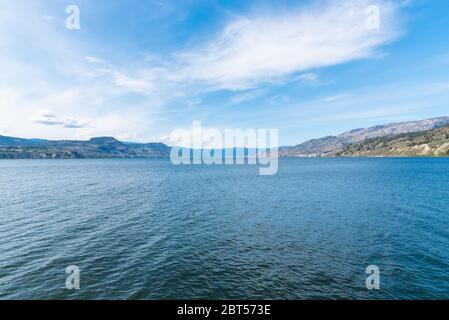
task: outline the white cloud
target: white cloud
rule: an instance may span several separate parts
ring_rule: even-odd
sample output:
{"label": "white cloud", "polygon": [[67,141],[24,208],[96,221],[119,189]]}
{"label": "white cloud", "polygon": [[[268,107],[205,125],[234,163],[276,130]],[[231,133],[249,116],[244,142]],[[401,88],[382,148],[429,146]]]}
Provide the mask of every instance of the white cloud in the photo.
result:
{"label": "white cloud", "polygon": [[44,125],[53,126],[60,126],[66,128],[74,129],[79,128],[85,128],[89,126],[87,121],[83,120],[78,120],[73,118],[67,117],[62,117],[58,116],[51,111],[47,110],[43,110],[34,115],[30,116],[30,120],[36,123]]}
{"label": "white cloud", "polygon": [[85,56],[84,58],[87,62],[92,63],[96,63],[101,64],[105,62],[105,61],[99,58],[91,56]]}
{"label": "white cloud", "polygon": [[318,78],[317,74],[316,74],[312,72],[307,72],[309,73],[304,73],[297,76],[292,79],[294,81],[299,81],[304,83],[308,83],[312,84],[317,82]]}
{"label": "white cloud", "polygon": [[257,90],[252,90],[239,94],[235,95],[230,99],[230,103],[233,104],[238,104],[258,98],[266,94],[269,91],[266,89],[255,89]]}
{"label": "white cloud", "polygon": [[[396,38],[400,33],[398,25],[397,8],[392,1],[385,0],[342,0],[334,1],[318,2],[316,6],[280,12],[271,12],[266,14],[237,18],[224,28],[222,32],[203,47],[195,50],[184,52],[178,56],[187,66],[182,72],[188,79],[208,82],[216,87],[236,90],[254,87],[262,82],[269,82],[294,73],[376,56],[380,47]],[[374,4],[380,7],[381,29],[372,31],[366,27],[367,14],[366,7]]]}
{"label": "white cloud", "polygon": [[131,77],[123,73],[118,71],[113,71],[113,80],[115,84],[119,87],[127,89],[134,92],[143,93],[147,93],[151,92],[154,88],[153,83],[144,78]]}
{"label": "white cloud", "polygon": [[349,95],[347,94],[339,94],[337,95],[332,96],[322,99],[326,102],[331,102],[343,99],[347,97]]}
{"label": "white cloud", "polygon": [[288,96],[282,95],[276,95],[272,97],[271,97],[264,102],[269,106],[280,107],[284,106],[289,103],[290,99]]}

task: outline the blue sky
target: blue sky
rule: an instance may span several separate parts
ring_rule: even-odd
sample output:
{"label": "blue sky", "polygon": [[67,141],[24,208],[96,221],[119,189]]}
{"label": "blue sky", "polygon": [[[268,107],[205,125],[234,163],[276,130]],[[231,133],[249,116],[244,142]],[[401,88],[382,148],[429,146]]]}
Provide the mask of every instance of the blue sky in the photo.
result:
{"label": "blue sky", "polygon": [[[428,0],[392,1],[385,0],[299,1],[154,1],[146,0],[114,1],[98,0],[46,1],[30,0],[18,1],[0,0],[0,134],[13,136],[55,139],[87,139],[93,136],[112,136],[129,141],[164,141],[173,129],[191,127],[193,120],[201,120],[204,127],[224,128],[278,128],[280,145],[293,145],[311,138],[337,134],[350,129],[397,121],[412,120],[449,115],[449,8],[445,0]],[[80,30],[68,30],[65,25],[67,5],[77,5],[80,10]],[[379,7],[380,28],[368,28],[366,22],[370,15],[365,9],[373,5]]]}

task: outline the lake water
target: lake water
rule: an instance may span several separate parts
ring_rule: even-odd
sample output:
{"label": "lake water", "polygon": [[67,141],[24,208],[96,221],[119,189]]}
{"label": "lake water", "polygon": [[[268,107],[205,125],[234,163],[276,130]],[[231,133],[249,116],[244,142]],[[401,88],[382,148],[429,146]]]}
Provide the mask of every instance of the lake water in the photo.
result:
{"label": "lake water", "polygon": [[[278,175],[260,177],[257,166],[174,166],[167,160],[0,160],[0,299],[207,299],[338,299],[342,298],[365,299],[449,299],[449,159],[422,158],[418,159],[280,159]],[[80,268],[80,290],[67,291],[65,268],[73,264]],[[380,270],[380,290],[368,290],[365,286],[367,265],[377,265]]]}

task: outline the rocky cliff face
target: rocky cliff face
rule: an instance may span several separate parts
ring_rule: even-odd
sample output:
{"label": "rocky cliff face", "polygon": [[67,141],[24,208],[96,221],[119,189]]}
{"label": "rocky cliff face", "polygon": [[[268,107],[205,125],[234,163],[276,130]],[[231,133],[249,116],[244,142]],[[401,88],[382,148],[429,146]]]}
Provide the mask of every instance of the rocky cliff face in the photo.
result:
{"label": "rocky cliff face", "polygon": [[360,142],[369,139],[380,137],[394,136],[394,135],[424,131],[442,127],[449,124],[449,117],[441,117],[437,118],[429,119],[418,121],[391,123],[386,125],[380,125],[368,128],[356,129],[345,132],[337,136],[330,136],[318,139],[310,140],[296,146],[284,148],[280,150],[280,156],[322,156],[331,155],[343,150],[347,146],[351,144]]}

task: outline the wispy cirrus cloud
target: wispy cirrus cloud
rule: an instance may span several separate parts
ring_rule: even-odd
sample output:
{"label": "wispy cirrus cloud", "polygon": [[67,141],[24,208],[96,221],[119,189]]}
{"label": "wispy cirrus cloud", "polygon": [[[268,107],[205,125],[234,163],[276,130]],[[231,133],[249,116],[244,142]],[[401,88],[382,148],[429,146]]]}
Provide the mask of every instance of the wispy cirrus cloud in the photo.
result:
{"label": "wispy cirrus cloud", "polygon": [[[359,59],[375,57],[382,46],[401,35],[397,4],[391,1],[343,0],[341,1],[319,1],[315,6],[303,7],[292,10],[265,13],[237,18],[226,26],[218,36],[212,39],[202,47],[189,51],[182,52],[177,55],[187,66],[181,71],[187,79],[205,81],[219,88],[235,90],[251,88],[263,82],[269,82],[291,74],[317,68],[335,65]],[[381,26],[377,31],[367,27],[367,8],[371,5],[377,5],[380,9]]]}
{"label": "wispy cirrus cloud", "polygon": [[343,99],[349,96],[349,94],[345,93],[341,93],[343,94],[339,94],[332,96],[327,97],[323,99],[323,101],[328,102],[332,102]]}
{"label": "wispy cirrus cloud", "polygon": [[86,61],[90,63],[95,63],[102,64],[106,62],[102,59],[96,57],[90,56],[86,56],[84,57],[85,61]]}
{"label": "wispy cirrus cloud", "polygon": [[[360,59],[374,58],[380,56],[382,46],[394,40],[401,35],[401,20],[399,16],[399,2],[388,0],[341,0],[335,1],[323,0],[311,5],[281,10],[270,10],[249,14],[235,18],[227,24],[216,34],[194,48],[175,51],[165,59],[148,53],[144,53],[144,63],[151,66],[125,72],[118,66],[112,66],[112,77],[114,85],[138,93],[161,92],[169,88],[177,90],[183,87],[189,96],[194,86],[196,92],[220,90],[224,89],[233,91],[255,89],[264,83],[281,84],[292,82],[300,82],[306,84],[315,84],[319,82],[315,69],[337,65]],[[377,5],[380,11],[380,28],[374,30],[367,27],[367,7]],[[92,64],[100,64],[105,60],[87,55],[84,60]]]}
{"label": "wispy cirrus cloud", "polygon": [[154,89],[154,84],[150,80],[145,77],[133,77],[129,76],[122,72],[118,71],[114,71],[112,74],[113,79],[113,83],[118,87],[126,89],[130,91],[144,94],[149,93]]}
{"label": "wispy cirrus cloud", "polygon": [[[211,91],[224,89],[234,91],[254,89],[264,83],[281,84],[296,82],[315,84],[319,82],[318,74],[314,70],[324,67],[333,66],[361,59],[375,58],[381,55],[382,46],[398,38],[402,34],[399,12],[400,2],[389,0],[321,0],[309,5],[279,10],[268,9],[263,12],[258,12],[237,17],[224,26],[222,30],[194,48],[175,51],[165,58],[148,53],[140,53],[144,58],[139,70],[124,70],[119,66],[112,66],[110,74],[116,86],[139,93],[160,92],[170,88],[186,88],[187,95],[192,92],[192,87],[197,87],[196,91]],[[374,5],[380,9],[380,29],[371,29],[367,27],[367,20],[370,16],[367,8]],[[96,64],[104,71],[104,59],[86,55],[85,60],[91,64]]]}
{"label": "wispy cirrus cloud", "polygon": [[232,104],[238,104],[258,98],[268,93],[268,89],[256,89],[254,90],[250,90],[246,92],[235,95],[231,97],[230,102]]}
{"label": "wispy cirrus cloud", "polygon": [[276,95],[267,99],[265,102],[267,105],[275,107],[283,106],[289,103],[290,99],[288,96],[282,95]]}

